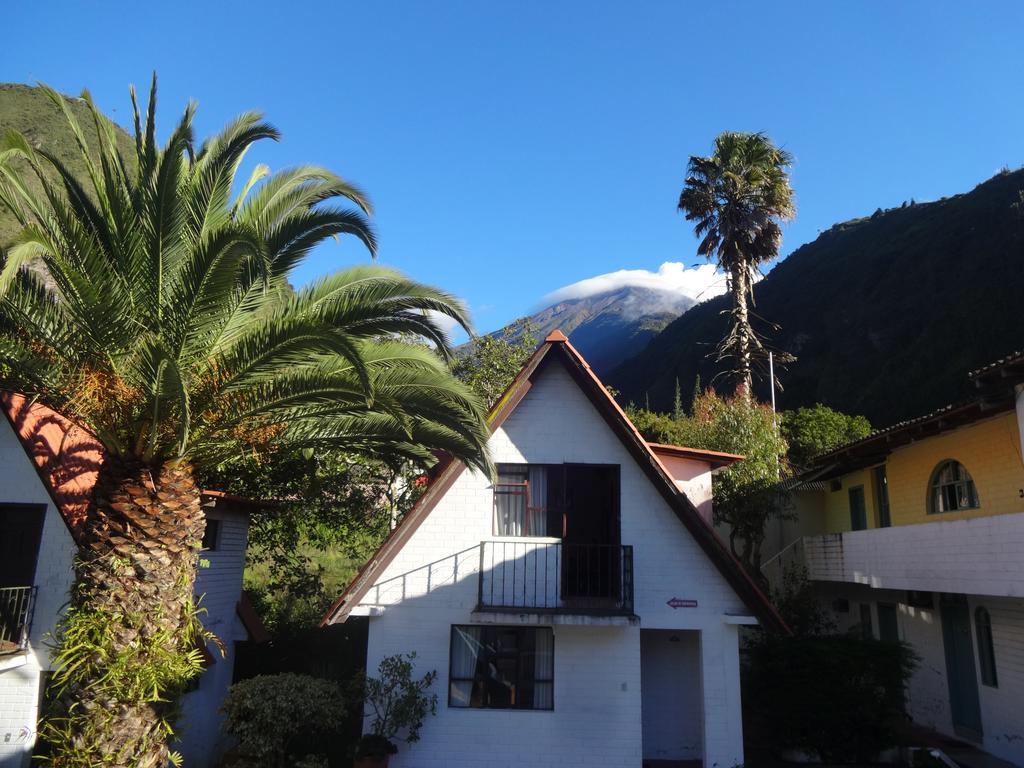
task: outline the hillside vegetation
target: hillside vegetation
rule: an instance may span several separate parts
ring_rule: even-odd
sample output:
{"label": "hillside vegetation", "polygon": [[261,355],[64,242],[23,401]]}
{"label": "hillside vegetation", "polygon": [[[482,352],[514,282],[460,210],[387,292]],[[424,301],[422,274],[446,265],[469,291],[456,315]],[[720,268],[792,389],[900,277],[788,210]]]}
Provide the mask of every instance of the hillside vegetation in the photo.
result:
{"label": "hillside vegetation", "polygon": [[[847,413],[861,413],[880,426],[923,413],[968,393],[967,372],[1024,345],[1024,170],[999,173],[970,192],[934,202],[900,207],[834,226],[781,262],[755,289],[756,313],[780,325],[779,331],[760,326],[775,348],[794,353],[798,358],[780,377],[786,390],[779,395],[779,408],[791,409],[820,402]],[[707,385],[719,372],[711,354],[726,331],[726,297],[699,304],[665,328],[641,353],[617,367],[607,379],[627,402],[650,402],[651,407],[670,411],[677,378],[688,393],[698,373]]]}
{"label": "hillside vegetation", "polygon": [[[5,132],[11,129],[19,131],[35,146],[51,153],[80,177],[85,178],[86,169],[70,129],[59,108],[38,88],[20,84],[0,84],[0,141]],[[84,130],[87,142],[92,147],[95,135],[94,123],[87,107],[80,98],[66,97],[71,110]],[[0,205],[0,251],[9,244],[18,229],[16,219],[5,206]],[[135,153],[131,138],[122,130],[118,130],[118,141],[122,156],[134,166]],[[29,174],[31,184],[38,190],[38,186]]]}

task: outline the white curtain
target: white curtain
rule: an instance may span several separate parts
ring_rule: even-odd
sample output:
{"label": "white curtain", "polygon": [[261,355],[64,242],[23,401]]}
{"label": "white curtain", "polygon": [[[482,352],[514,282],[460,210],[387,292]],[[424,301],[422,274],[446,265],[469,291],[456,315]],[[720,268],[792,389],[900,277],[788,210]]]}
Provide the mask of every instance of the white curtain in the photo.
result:
{"label": "white curtain", "polygon": [[540,628],[535,631],[534,699],[533,704],[533,709],[551,709],[553,705],[553,656],[553,634],[550,629]]}
{"label": "white curtain", "polygon": [[528,478],[525,472],[521,474],[499,474],[498,481],[495,487],[495,534],[501,536],[525,536],[525,530],[527,510],[527,495],[528,487],[525,482]]}
{"label": "white curtain", "polygon": [[526,535],[531,536],[547,536],[547,468],[543,466],[530,466],[528,478],[529,486],[529,517]]}
{"label": "white curtain", "polygon": [[482,628],[478,627],[454,627],[450,676],[451,700],[452,706],[463,707],[470,707],[473,688],[473,679],[476,673],[477,660],[481,647],[480,641]]}

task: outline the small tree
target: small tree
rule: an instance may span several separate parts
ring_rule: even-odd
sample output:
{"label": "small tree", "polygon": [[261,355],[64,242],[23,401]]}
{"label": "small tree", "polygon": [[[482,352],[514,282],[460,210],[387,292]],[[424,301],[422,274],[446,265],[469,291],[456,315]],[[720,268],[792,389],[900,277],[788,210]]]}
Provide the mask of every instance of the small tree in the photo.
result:
{"label": "small tree", "polygon": [[427,716],[436,714],[438,698],[436,694],[427,693],[437,676],[436,670],[429,671],[419,680],[413,680],[413,664],[417,654],[413,652],[405,655],[395,655],[384,658],[378,666],[379,677],[362,677],[356,681],[357,688],[362,691],[364,702],[370,711],[363,714],[370,719],[370,735],[375,743],[390,745],[389,753],[396,751],[393,741],[398,738],[410,744],[420,740],[419,732]]}
{"label": "small tree", "polygon": [[632,409],[629,415],[637,427],[648,439],[693,447],[741,454],[746,458],[717,475],[714,480],[714,523],[728,525],[730,548],[752,574],[760,574],[760,550],[767,521],[772,517],[790,514],[785,495],[779,490],[779,481],[790,474],[786,459],[787,445],[776,426],[775,415],[770,408],[740,395],[730,398],[722,398],[711,389],[695,397],[692,416],[677,418],[644,410]]}
{"label": "small tree", "polygon": [[845,443],[860,439],[869,435],[873,427],[864,416],[844,414],[819,403],[811,407],[804,407],[781,414],[781,428],[784,436],[789,444],[789,458],[795,466],[804,466],[815,456]]}
{"label": "small tree", "polygon": [[280,768],[296,765],[296,760],[303,759],[308,763],[317,751],[315,747],[337,732],[345,720],[346,704],[337,685],[329,681],[299,674],[282,674],[255,677],[233,684],[222,708],[226,716],[224,729],[238,739],[237,756],[231,765]]}
{"label": "small tree", "polygon": [[453,365],[453,372],[457,378],[470,386],[480,397],[486,405],[491,406],[504,391],[536,348],[538,341],[534,327],[529,319],[520,319],[505,327],[499,335],[480,336],[472,341],[467,352],[458,356]]}

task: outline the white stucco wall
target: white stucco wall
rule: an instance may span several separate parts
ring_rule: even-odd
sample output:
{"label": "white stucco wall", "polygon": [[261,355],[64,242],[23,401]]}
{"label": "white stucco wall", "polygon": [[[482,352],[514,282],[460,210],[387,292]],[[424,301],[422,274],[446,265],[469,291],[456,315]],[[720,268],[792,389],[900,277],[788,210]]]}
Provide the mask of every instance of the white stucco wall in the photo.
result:
{"label": "white stucco wall", "polygon": [[0,417],[0,503],[45,505],[46,509],[34,584],[38,588],[29,649],[26,653],[0,656],[0,768],[27,768],[34,744],[40,694],[40,672],[51,668],[47,640],[52,634],[68,597],[73,578],[74,541],[6,418]]}
{"label": "white stucco wall", "polygon": [[709,463],[665,454],[659,454],[659,459],[665,467],[676,484],[687,496],[697,509],[703,519],[713,525],[712,471]]}
{"label": "white stucco wall", "polygon": [[[464,470],[360,604],[362,609],[384,610],[370,619],[367,663],[370,674],[385,655],[417,651],[419,671],[437,670],[438,713],[423,728],[421,742],[401,749],[392,763],[396,768],[486,764],[498,768],[515,765],[562,766],[570,763],[640,767],[642,756],[640,627],[554,625],[555,711],[466,710],[447,707],[450,625],[471,623],[476,601],[480,542],[492,538],[493,493],[486,477]],[[740,705],[737,627],[723,623],[724,614],[745,613],[743,604],[562,367],[551,364],[490,442],[495,462],[524,463],[572,462],[621,465],[621,543],[634,547],[635,605],[641,627],[700,631],[700,683],[705,720],[702,737],[707,765],[728,768],[743,761]],[[695,608],[673,609],[666,604],[673,597],[698,601]]]}

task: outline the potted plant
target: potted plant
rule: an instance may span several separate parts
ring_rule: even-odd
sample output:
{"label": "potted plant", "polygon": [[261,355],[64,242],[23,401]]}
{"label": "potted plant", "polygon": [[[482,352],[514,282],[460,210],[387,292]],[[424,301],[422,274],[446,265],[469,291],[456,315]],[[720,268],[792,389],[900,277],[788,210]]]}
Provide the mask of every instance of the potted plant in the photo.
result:
{"label": "potted plant", "polygon": [[392,755],[398,751],[394,740],[399,739],[411,744],[419,739],[419,732],[427,716],[436,714],[438,696],[427,692],[437,676],[436,669],[417,680],[413,678],[413,663],[417,655],[413,652],[405,655],[396,655],[383,658],[378,667],[378,677],[362,676],[355,682],[362,695],[367,716],[370,720],[367,731],[356,745],[354,768],[386,768]]}

